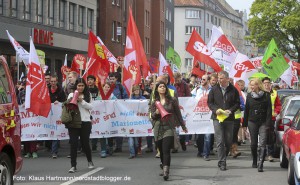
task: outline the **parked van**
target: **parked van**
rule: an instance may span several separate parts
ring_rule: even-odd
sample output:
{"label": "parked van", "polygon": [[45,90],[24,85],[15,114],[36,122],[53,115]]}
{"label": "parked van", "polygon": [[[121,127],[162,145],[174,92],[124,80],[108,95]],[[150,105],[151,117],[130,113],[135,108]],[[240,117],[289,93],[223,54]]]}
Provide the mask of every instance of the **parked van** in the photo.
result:
{"label": "parked van", "polygon": [[21,122],[15,89],[9,69],[6,61],[4,57],[0,55],[0,170],[0,184],[13,184],[13,178],[14,174],[18,173],[21,169],[23,161],[21,155]]}

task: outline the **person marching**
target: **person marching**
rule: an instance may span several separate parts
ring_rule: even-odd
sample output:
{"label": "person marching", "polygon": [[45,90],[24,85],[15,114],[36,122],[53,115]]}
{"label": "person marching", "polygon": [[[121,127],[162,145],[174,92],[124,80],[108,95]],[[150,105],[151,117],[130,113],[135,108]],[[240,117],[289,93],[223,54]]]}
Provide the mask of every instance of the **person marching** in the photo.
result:
{"label": "person marching", "polygon": [[[160,153],[160,158],[162,163],[163,171],[162,175],[163,175],[164,180],[168,180],[169,176],[169,171],[171,159],[171,155],[170,153],[172,148],[174,144],[174,133],[175,127],[180,125],[185,133],[188,133],[187,129],[184,124],[182,116],[180,111],[178,102],[176,98],[171,97],[169,90],[166,83],[160,80],[155,87],[153,100],[150,106],[151,115],[153,127],[154,137],[155,142],[159,149]],[[161,114],[156,105],[156,102],[159,102],[168,113],[171,113],[170,117],[166,120],[162,119]]]}
{"label": "person marching", "polygon": [[[250,79],[249,87],[251,91],[247,96],[244,114],[244,126],[248,126],[250,134],[251,140],[251,151],[253,158],[252,168],[258,168],[258,172],[263,172],[263,164],[265,159],[266,153],[266,146],[268,129],[272,126],[272,106],[270,94],[269,92],[266,92],[260,79],[256,78]],[[258,139],[258,135],[260,139],[259,143],[260,145],[259,156],[259,161],[257,165],[257,155]]]}
{"label": "person marching", "polygon": [[[91,151],[89,140],[90,142],[90,135],[92,127],[90,109],[91,111],[93,107],[91,103],[93,101],[87,85],[83,78],[78,78],[75,83],[74,86],[78,92],[79,93],[77,101],[78,105],[78,107],[81,119],[79,120],[77,119],[74,121],[68,126],[68,130],[70,139],[71,147],[71,168],[68,173],[72,173],[76,172],[77,168],[76,169],[77,161],[77,152],[78,142],[79,136],[82,146],[83,150],[86,155],[86,156],[88,163],[88,168],[94,168],[94,163],[93,165]],[[75,92],[69,94],[67,102],[71,101],[73,97]]]}

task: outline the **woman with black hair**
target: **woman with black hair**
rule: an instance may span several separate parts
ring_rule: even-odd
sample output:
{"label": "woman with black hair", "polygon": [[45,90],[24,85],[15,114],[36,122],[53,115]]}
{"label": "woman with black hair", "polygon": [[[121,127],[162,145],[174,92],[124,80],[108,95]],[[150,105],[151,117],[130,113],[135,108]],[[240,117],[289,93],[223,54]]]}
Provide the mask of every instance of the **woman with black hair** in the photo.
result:
{"label": "woman with black hair", "polygon": [[[174,130],[176,126],[181,126],[184,132],[187,133],[187,129],[184,124],[177,99],[171,96],[168,88],[165,82],[159,81],[156,85],[154,93],[154,97],[150,108],[153,127],[154,137],[156,145],[160,152],[160,158],[162,163],[161,168],[163,168],[163,173],[159,175],[163,176],[164,180],[168,180],[169,176],[169,170],[171,159],[170,153],[174,143]],[[171,114],[167,120],[162,119],[160,112],[157,107],[155,102],[160,102],[163,107],[167,112]]]}
{"label": "woman with black hair", "polygon": [[[89,140],[90,142],[90,135],[92,126],[91,121],[91,116],[90,111],[92,108],[92,98],[87,85],[83,78],[78,78],[75,83],[75,87],[79,94],[77,101],[79,111],[81,119],[79,123],[73,123],[68,126],[68,130],[70,139],[71,147],[71,168],[68,173],[73,173],[77,170],[76,166],[77,164],[77,160],[76,162],[77,156],[78,139],[80,136],[80,139],[84,153],[85,153],[88,161],[88,168],[94,168],[94,165],[92,161],[91,150]],[[74,93],[70,93],[68,97],[68,102],[72,100]]]}

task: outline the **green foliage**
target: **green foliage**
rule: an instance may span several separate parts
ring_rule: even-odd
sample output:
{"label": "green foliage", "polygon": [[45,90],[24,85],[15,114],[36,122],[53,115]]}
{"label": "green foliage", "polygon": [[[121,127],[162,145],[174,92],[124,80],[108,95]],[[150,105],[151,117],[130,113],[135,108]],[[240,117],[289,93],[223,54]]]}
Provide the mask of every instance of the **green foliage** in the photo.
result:
{"label": "green foliage", "polygon": [[300,52],[300,4],[299,0],[255,0],[251,8],[250,12],[249,27],[251,35],[247,39],[256,43],[260,47],[266,47],[273,37],[283,53],[287,53],[292,57],[296,57],[295,54]]}

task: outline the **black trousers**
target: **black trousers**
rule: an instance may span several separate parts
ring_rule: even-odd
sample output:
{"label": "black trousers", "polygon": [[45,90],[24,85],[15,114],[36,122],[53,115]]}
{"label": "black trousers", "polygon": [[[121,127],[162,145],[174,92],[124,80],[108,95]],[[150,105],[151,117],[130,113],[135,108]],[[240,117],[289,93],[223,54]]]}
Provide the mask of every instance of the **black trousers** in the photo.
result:
{"label": "black trousers", "polygon": [[251,143],[251,147],[256,148],[257,148],[258,144],[258,135],[260,136],[259,141],[260,147],[266,148],[267,138],[267,132],[268,126],[267,128],[266,123],[255,123],[251,121],[249,121],[248,123],[249,133],[250,131]]}
{"label": "black trousers", "polygon": [[233,139],[232,143],[235,144],[239,143],[238,142],[238,134],[240,126],[240,123],[241,119],[236,119],[234,120],[233,129]]}
{"label": "black trousers", "polygon": [[173,148],[174,142],[174,136],[169,136],[157,141],[156,140],[156,145],[158,148],[160,152],[160,158],[163,165],[164,166],[170,166],[171,160],[171,149]]}
{"label": "black trousers", "polygon": [[87,161],[90,162],[92,161],[91,150],[89,140],[90,142],[90,137],[91,129],[92,127],[91,122],[82,122],[81,128],[68,128],[70,140],[71,148],[70,147],[71,159],[71,165],[72,167],[76,167],[77,163],[77,154],[78,142],[79,136],[82,146],[82,148],[84,152],[86,155]]}

